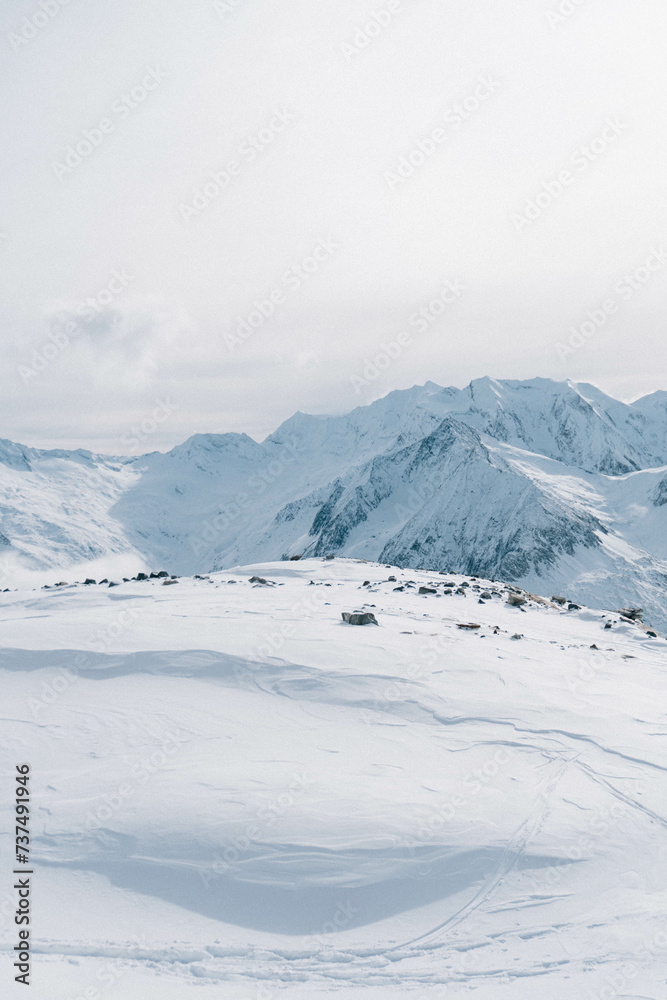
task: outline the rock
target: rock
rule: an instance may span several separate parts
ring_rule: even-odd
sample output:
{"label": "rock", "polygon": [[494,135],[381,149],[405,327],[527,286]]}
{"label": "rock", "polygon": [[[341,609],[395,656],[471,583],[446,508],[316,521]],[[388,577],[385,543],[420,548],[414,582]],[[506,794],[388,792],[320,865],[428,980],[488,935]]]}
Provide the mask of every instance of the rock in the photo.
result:
{"label": "rock", "polygon": [[149,579],[156,579],[158,575],[157,573],[153,572],[152,571],[149,575]]}
{"label": "rock", "polygon": [[257,576],[252,576],[249,581],[251,583],[255,583],[263,585],[267,585],[268,581],[264,578]]}
{"label": "rock", "polygon": [[455,582],[449,581],[443,581],[443,586],[445,587],[449,587],[453,588],[456,586]]}
{"label": "rock", "polygon": [[137,574],[137,575],[134,579],[138,581],[147,580],[148,578],[147,574],[141,572]]}
{"label": "rock", "polygon": [[162,586],[177,584],[179,580],[175,579],[166,579],[167,580],[163,580]]}
{"label": "rock", "polygon": [[325,560],[330,561],[328,560],[332,560],[336,557],[332,554],[328,554],[330,555],[325,556]]}
{"label": "rock", "polygon": [[649,637],[653,638],[657,638],[659,636],[658,635],[655,631],[648,629],[646,633]]}
{"label": "rock", "polygon": [[520,640],[523,638],[523,634],[514,633],[511,637],[512,640]]}
{"label": "rock", "polygon": [[461,587],[463,588],[467,588],[470,586],[469,583],[464,581],[464,582],[461,583]]}
{"label": "rock", "polygon": [[454,591],[450,588],[446,588],[443,592],[445,595],[451,595],[453,592]]}
{"label": "rock", "polygon": [[156,578],[167,578],[169,575],[167,571],[163,570],[161,570],[155,574]]}
{"label": "rock", "polygon": [[108,584],[108,582],[109,582],[107,578],[105,578],[100,581],[100,585],[104,584]]}
{"label": "rock", "polygon": [[123,582],[130,582],[129,579],[130,578],[123,578]]}
{"label": "rock", "polygon": [[527,603],[527,599],[515,593],[509,593],[506,603],[511,606],[520,607]]}
{"label": "rock", "polygon": [[567,603],[567,599],[561,596],[552,596],[551,601],[560,605],[564,605]]}
{"label": "rock", "polygon": [[369,612],[357,613],[342,612],[342,618],[344,622],[353,625],[379,624],[373,614]]}
{"label": "rock", "polygon": [[84,580],[84,585],[89,585],[96,584],[96,580],[91,578],[88,578]]}
{"label": "rock", "polygon": [[571,604],[568,604],[568,611],[579,610],[581,610],[581,606],[578,605],[573,603],[569,603]]}
{"label": "rock", "polygon": [[492,595],[489,591],[485,591],[481,593],[480,598],[483,600],[488,600],[492,599]]}
{"label": "rock", "polygon": [[612,628],[612,624],[609,622],[608,622],[604,625],[604,629],[610,629]]}
{"label": "rock", "polygon": [[643,608],[626,608],[617,610],[614,612],[631,621],[641,621],[643,616]]}
{"label": "rock", "polygon": [[395,588],[393,588],[394,593],[395,592],[402,592],[405,590],[404,586],[399,586]]}
{"label": "rock", "polygon": [[471,630],[475,630],[481,628],[480,624],[472,623],[457,623],[457,627],[461,629]]}
{"label": "rock", "polygon": [[290,557],[290,561],[297,561],[301,559],[302,557],[302,555],[301,554],[297,554]]}
{"label": "rock", "polygon": [[438,590],[431,588],[424,586],[420,586],[418,592],[420,594],[436,594]]}
{"label": "rock", "polygon": [[466,596],[466,590],[461,587],[460,587],[456,589],[455,593],[461,595]]}
{"label": "rock", "polygon": [[589,648],[594,650],[598,650],[599,648],[596,644],[592,644]]}
{"label": "rock", "polygon": [[54,585],[58,587],[66,586],[69,584],[65,581],[59,581]]}
{"label": "rock", "polygon": [[389,576],[387,582],[396,582],[396,577],[394,576]]}
{"label": "rock", "polygon": [[120,585],[116,582],[111,581],[109,584],[108,583],[109,588],[114,587]]}
{"label": "rock", "polygon": [[370,582],[369,580],[365,580],[362,584],[362,586],[370,586]]}

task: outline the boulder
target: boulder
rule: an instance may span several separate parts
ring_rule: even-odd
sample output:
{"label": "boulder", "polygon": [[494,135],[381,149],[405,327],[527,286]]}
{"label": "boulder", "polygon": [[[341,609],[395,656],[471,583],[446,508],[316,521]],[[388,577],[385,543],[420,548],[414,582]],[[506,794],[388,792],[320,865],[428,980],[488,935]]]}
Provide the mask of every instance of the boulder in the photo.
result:
{"label": "boulder", "polygon": [[438,590],[431,588],[424,586],[420,586],[418,592],[420,594],[436,594]]}
{"label": "boulder", "polygon": [[96,584],[96,580],[91,578],[88,578],[84,580],[84,585],[91,585]]}
{"label": "boulder", "polygon": [[567,599],[561,596],[552,596],[551,601],[555,603],[560,605],[564,605],[567,603]]}
{"label": "boulder", "polygon": [[625,608],[616,610],[616,613],[620,615],[624,618],[631,621],[641,621],[643,616],[643,608]]}
{"label": "boulder", "polygon": [[509,593],[506,603],[511,606],[520,607],[527,603],[527,599],[516,593]]}
{"label": "boulder", "polygon": [[457,627],[461,629],[471,630],[475,630],[481,628],[480,624],[472,623],[457,623]]}
{"label": "boulder", "polygon": [[163,586],[177,584],[179,580],[173,579],[165,579],[167,580],[163,580],[162,584]]}
{"label": "boulder", "polygon": [[353,613],[347,612],[342,612],[342,617],[343,621],[351,625],[363,625],[372,624],[377,625],[379,624],[373,614],[369,612],[357,612]]}
{"label": "boulder", "polygon": [[290,557],[290,561],[297,561],[301,559],[303,555],[299,554],[296,554]]}

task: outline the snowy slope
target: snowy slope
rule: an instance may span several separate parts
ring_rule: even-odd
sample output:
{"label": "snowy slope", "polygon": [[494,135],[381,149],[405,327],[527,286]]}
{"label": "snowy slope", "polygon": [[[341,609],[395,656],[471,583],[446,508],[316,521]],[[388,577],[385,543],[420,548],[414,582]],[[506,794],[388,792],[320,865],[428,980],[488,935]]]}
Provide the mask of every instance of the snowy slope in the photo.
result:
{"label": "snowy slope", "polygon": [[594,607],[641,605],[652,623],[667,628],[664,596],[667,585],[667,393],[657,393],[627,405],[588,385],[536,379],[524,382],[486,380],[475,380],[465,389],[443,389],[432,382],[394,393],[341,417],[318,417],[297,413],[261,444],[242,434],[198,434],[166,454],[153,453],[136,458],[95,456],[87,452],[43,452],[2,441],[0,449],[0,583],[8,587],[91,577],[116,579],[159,568],[188,574],[303,553],[350,555],[419,567],[477,573],[513,580],[541,593],[562,590]]}
{"label": "snowy slope", "polygon": [[[663,698],[667,642],[612,614],[530,601],[524,610],[507,605],[508,588],[497,583],[346,560],[315,559],[249,566],[165,586],[159,581],[11,593],[0,596],[0,673],[2,774],[8,776],[19,759],[32,762],[35,949],[32,994],[38,1000],[104,996],[135,1000],[236,997],[258,1000],[313,997],[520,1000],[603,997],[662,999],[667,980],[667,762]],[[341,622],[341,610],[373,610],[379,625],[357,628]],[[11,951],[14,931],[5,889],[0,912],[1,948]],[[8,797],[4,797],[1,828],[4,871],[10,870]]]}

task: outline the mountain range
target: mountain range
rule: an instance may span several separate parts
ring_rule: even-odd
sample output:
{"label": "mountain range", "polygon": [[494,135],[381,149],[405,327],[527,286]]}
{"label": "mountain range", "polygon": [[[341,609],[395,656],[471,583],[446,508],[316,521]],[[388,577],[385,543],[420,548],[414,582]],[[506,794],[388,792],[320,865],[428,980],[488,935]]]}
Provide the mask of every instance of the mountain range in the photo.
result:
{"label": "mountain range", "polygon": [[165,567],[176,574],[202,573],[254,562],[302,556],[342,555],[408,567],[458,572],[513,582],[537,594],[559,593],[593,607],[642,606],[650,623],[667,629],[667,392],[658,392],[631,403],[620,402],[590,384],[544,380],[511,381],[480,378],[461,390],[429,383],[398,391],[340,417],[296,413],[260,444],[244,434],[196,434],[167,453],[154,452],[137,457],[96,455],[87,451],[39,450],[0,440],[0,564],[8,588],[20,571],[52,572],[53,580],[68,579],[90,564],[108,568],[102,575]]}

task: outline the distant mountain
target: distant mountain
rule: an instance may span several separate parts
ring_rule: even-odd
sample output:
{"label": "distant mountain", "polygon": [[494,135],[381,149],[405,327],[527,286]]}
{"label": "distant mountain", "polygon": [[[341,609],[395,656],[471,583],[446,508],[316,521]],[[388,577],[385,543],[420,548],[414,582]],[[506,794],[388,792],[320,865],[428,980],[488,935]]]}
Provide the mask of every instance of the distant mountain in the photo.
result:
{"label": "distant mountain", "polygon": [[541,594],[561,591],[594,607],[640,605],[655,624],[667,626],[667,392],[656,393],[626,405],[590,385],[537,379],[521,382],[482,378],[461,390],[428,384],[397,392],[339,418],[295,414],[261,444],[242,434],[197,434],[166,454],[152,453],[137,458],[98,456],[85,451],[40,451],[0,440],[0,562],[7,587],[20,567],[70,576],[78,567],[96,560],[132,558],[148,568],[193,573],[295,555],[343,554],[406,566],[450,570],[510,580]]}

